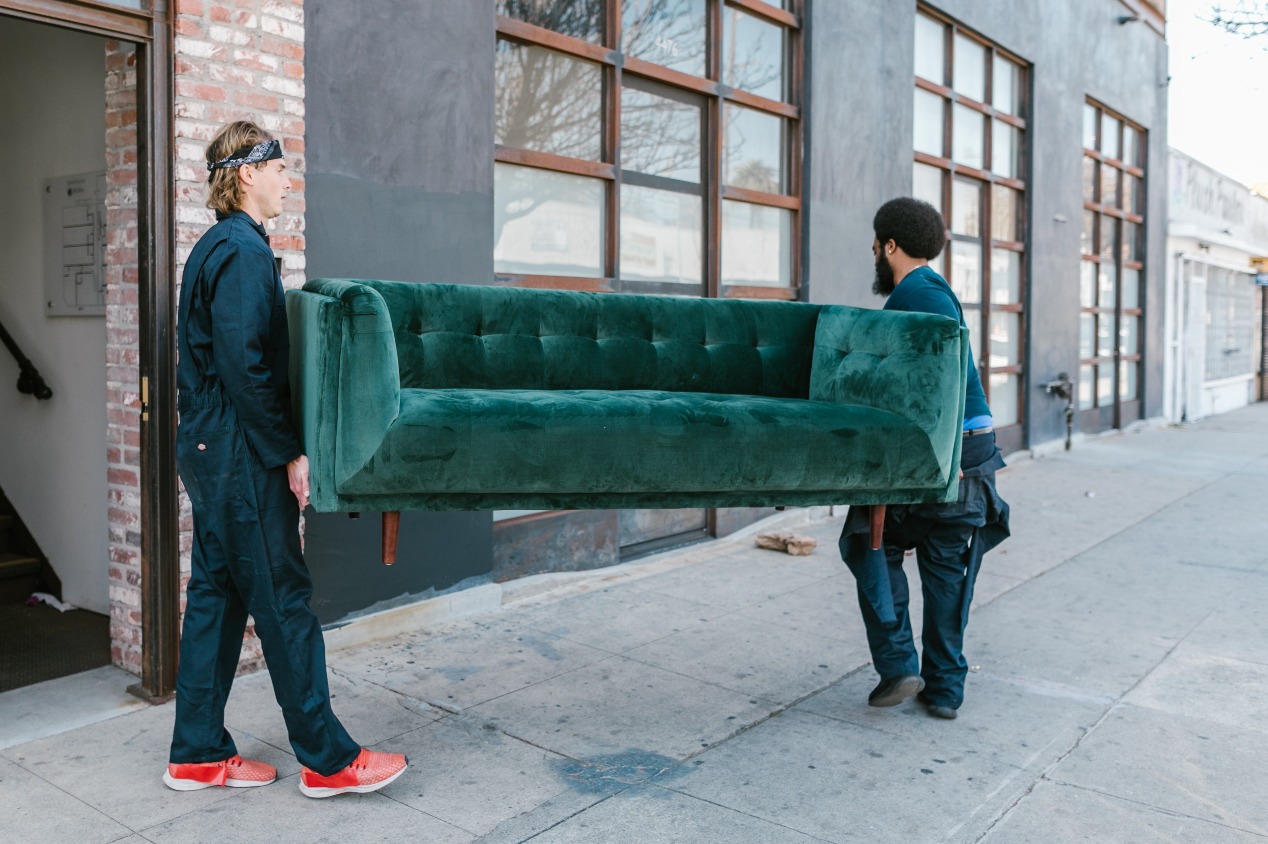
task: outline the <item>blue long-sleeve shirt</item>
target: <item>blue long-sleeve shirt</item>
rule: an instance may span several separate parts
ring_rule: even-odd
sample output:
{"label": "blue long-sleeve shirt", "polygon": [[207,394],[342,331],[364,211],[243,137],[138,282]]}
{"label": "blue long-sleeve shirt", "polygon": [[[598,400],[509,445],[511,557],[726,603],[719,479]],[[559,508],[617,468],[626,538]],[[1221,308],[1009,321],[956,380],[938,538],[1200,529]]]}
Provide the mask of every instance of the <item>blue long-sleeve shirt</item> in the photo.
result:
{"label": "blue long-sleeve shirt", "polygon": [[[965,325],[962,306],[946,281],[930,267],[922,266],[913,270],[897,284],[884,305],[884,310],[936,313],[956,319],[961,326]],[[992,424],[990,411],[980,379],[974,357],[970,348],[966,395],[965,430],[988,427]]]}

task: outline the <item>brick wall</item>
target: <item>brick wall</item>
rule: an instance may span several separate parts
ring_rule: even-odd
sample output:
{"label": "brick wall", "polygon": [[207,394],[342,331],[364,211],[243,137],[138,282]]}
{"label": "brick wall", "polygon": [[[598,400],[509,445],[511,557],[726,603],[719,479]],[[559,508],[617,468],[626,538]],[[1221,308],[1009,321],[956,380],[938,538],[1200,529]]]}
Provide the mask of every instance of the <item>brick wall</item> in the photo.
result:
{"label": "brick wall", "polygon": [[138,674],[141,668],[139,427],[138,260],[136,95],[136,53],[133,45],[107,40],[105,50],[107,183],[106,290],[106,371],[109,555],[110,631],[114,663]]}
{"label": "brick wall", "polygon": [[[175,0],[174,141],[176,276],[170,283],[177,289],[184,262],[198,239],[215,220],[206,204],[205,145],[223,123],[250,118],[282,140],[294,185],[283,215],[269,224],[272,246],[282,261],[284,285],[295,288],[304,282],[304,15],[303,0]],[[139,674],[141,646],[139,525],[140,521],[137,269],[135,57],[132,50],[110,41],[106,49],[107,143],[108,170],[107,327],[111,637],[114,663]],[[182,594],[189,574],[192,524],[188,501],[181,492],[181,546]],[[250,629],[244,643],[243,667],[255,667],[262,661],[258,643]]]}

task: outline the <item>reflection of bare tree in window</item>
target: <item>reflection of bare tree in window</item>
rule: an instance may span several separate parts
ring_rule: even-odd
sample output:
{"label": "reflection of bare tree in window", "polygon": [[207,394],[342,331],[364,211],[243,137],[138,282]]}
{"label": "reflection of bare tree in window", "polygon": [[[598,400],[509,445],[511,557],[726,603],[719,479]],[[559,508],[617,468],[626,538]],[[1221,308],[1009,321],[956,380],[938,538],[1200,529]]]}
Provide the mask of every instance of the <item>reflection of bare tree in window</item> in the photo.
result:
{"label": "reflection of bare tree in window", "polygon": [[728,86],[760,94],[772,99],[780,99],[783,95],[783,29],[759,21],[734,9],[727,9],[726,52],[723,80]]}
{"label": "reflection of bare tree in window", "polygon": [[731,181],[733,186],[771,193],[780,193],[778,174],[774,168],[758,160],[749,160],[742,163],[735,171]]}
{"label": "reflection of bare tree in window", "polygon": [[626,170],[698,183],[700,179],[701,143],[701,111],[699,107],[661,97],[641,91],[626,89],[622,94],[621,127],[621,167]]}
{"label": "reflection of bare tree in window", "polygon": [[594,42],[602,40],[604,0],[496,0],[496,13],[564,34]]}
{"label": "reflection of bare tree in window", "polygon": [[782,119],[752,109],[730,106],[725,109],[724,181],[727,185],[771,193],[783,192],[782,165],[784,150],[783,134],[787,131]]}
{"label": "reflection of bare tree in window", "polygon": [[496,57],[496,137],[498,142],[507,146],[597,161],[601,153],[601,71],[598,65],[543,48],[499,40]]}
{"label": "reflection of bare tree in window", "polygon": [[[495,135],[497,142],[506,146],[589,160],[600,160],[602,151],[601,94],[601,70],[598,65],[543,48],[499,40],[496,55],[496,76]],[[507,223],[531,214],[544,199],[533,195],[531,179],[512,179],[501,185],[497,198],[504,213],[499,215],[495,243]],[[561,12],[590,5],[601,9],[601,3],[534,3],[518,0],[519,6],[542,6],[543,16],[533,18],[517,7],[515,16],[543,26],[550,22],[566,24]],[[551,200],[567,202],[572,199],[566,190],[550,196]],[[504,0],[508,6],[518,1]]]}
{"label": "reflection of bare tree in window", "polygon": [[705,0],[623,0],[621,51],[628,55],[698,76],[705,75],[705,35],[706,29]]}

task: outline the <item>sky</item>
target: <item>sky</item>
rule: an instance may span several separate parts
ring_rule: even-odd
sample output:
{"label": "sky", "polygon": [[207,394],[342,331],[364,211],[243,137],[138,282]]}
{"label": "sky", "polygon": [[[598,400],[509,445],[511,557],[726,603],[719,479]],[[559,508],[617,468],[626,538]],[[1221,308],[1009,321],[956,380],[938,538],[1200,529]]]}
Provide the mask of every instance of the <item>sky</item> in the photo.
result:
{"label": "sky", "polygon": [[[1268,182],[1268,34],[1249,39],[1226,32],[1198,17],[1209,10],[1212,0],[1168,0],[1167,7],[1170,70],[1168,144],[1246,185]],[[1268,14],[1268,1],[1262,4]]]}

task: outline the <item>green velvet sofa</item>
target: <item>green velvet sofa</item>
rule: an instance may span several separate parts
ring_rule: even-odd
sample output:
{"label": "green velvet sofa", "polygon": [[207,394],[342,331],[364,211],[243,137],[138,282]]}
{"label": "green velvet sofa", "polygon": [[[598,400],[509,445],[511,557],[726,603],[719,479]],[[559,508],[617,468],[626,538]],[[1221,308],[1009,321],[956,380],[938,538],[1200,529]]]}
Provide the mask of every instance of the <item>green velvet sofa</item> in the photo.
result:
{"label": "green velvet sofa", "polygon": [[[802,303],[601,294],[465,285],[318,279],[287,295],[296,420],[311,469],[311,501],[318,512],[356,511],[651,508],[910,503],[953,500],[956,496],[968,352],[967,333],[947,317]],[[394,555],[396,520],[385,518],[385,558]]]}

